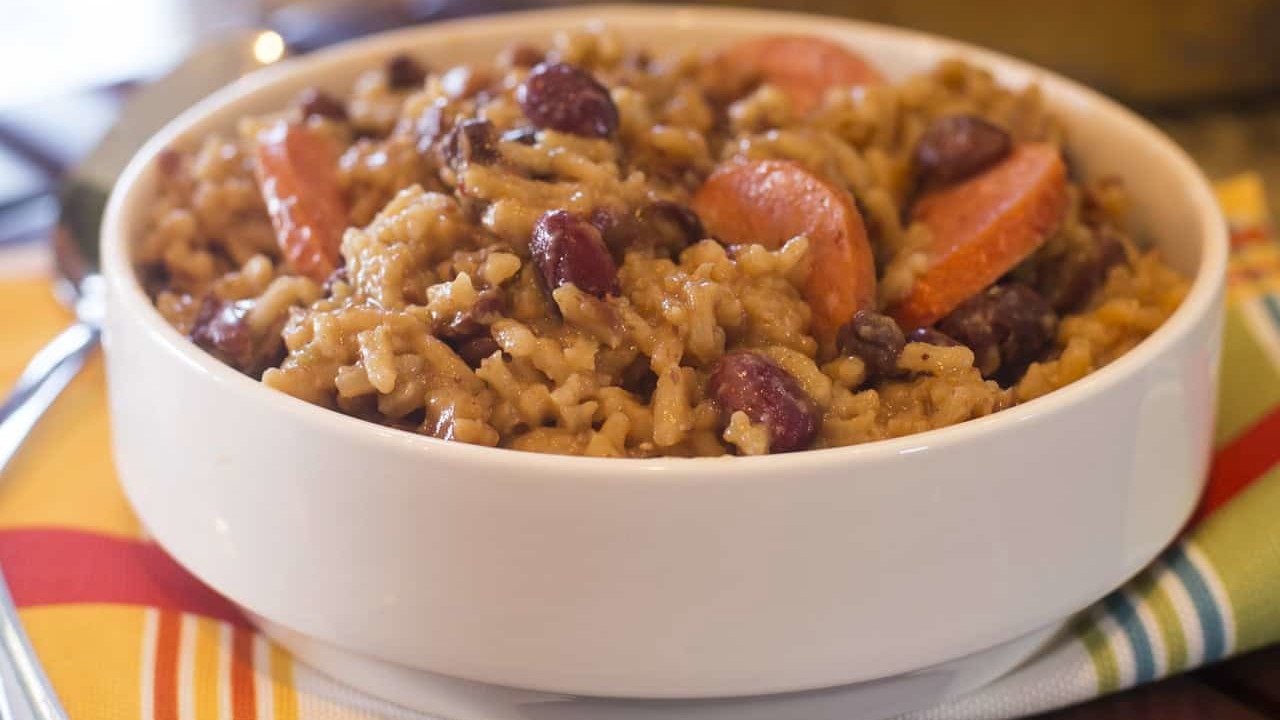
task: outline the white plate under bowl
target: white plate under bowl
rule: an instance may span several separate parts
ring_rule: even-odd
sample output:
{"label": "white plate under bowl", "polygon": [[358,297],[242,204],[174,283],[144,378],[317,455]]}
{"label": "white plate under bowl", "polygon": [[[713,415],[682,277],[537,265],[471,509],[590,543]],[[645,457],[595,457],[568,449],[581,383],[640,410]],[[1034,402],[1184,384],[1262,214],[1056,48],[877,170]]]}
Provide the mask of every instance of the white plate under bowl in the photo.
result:
{"label": "white plate under bowl", "polygon": [[385,662],[347,651],[295,632],[261,617],[253,616],[254,623],[274,641],[287,649],[299,660],[341,682],[374,696],[442,720],[878,720],[939,705],[983,686],[1009,672],[1051,644],[1066,629],[1066,624],[1037,631],[987,650],[916,671],[872,681],[802,692],[703,700],[656,700],[586,697],[539,692],[475,682]]}

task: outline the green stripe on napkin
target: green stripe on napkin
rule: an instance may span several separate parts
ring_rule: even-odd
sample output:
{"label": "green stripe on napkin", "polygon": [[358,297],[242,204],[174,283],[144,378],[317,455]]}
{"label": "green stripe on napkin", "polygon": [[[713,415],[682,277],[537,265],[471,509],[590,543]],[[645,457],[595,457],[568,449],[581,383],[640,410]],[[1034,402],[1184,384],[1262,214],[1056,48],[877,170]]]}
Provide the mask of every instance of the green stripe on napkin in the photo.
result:
{"label": "green stripe on napkin", "polygon": [[1216,444],[1221,446],[1233,439],[1280,403],[1280,373],[1252,327],[1259,324],[1257,318],[1261,303],[1252,300],[1235,303],[1228,309],[1224,330],[1223,368],[1229,368],[1231,372],[1223,372],[1221,377],[1216,435]]}
{"label": "green stripe on napkin", "polygon": [[1235,651],[1243,652],[1280,640],[1280,467],[1276,467],[1246,489],[1226,506],[1209,517],[1193,534],[1196,544],[1222,580],[1235,619],[1237,639]]}

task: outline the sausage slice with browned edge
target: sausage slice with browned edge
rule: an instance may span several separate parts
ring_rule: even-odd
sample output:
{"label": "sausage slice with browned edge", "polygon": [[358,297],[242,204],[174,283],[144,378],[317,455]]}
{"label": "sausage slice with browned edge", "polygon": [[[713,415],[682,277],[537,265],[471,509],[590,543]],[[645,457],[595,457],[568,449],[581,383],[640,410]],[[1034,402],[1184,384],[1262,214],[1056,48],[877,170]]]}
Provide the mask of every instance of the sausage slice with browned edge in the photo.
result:
{"label": "sausage slice with browned edge", "polygon": [[822,340],[831,340],[837,330],[859,310],[873,307],[876,295],[876,273],[873,256],[863,221],[849,192],[834,186],[791,161],[770,160],[728,163],[713,173],[695,195],[691,203],[710,234],[725,244],[759,244],[774,250],[798,235],[808,237],[813,268],[803,290],[813,312],[814,332]]}
{"label": "sausage slice with browned edge", "polygon": [[925,224],[933,236],[929,266],[915,281],[908,295],[888,311],[906,331],[934,324],[968,299],[981,292],[1038,249],[1061,222],[1068,202],[1065,164],[1057,147],[1046,143],[1027,143],[1016,146],[1005,159],[967,180],[924,195],[913,209],[912,218]]}
{"label": "sausage slice with browned edge", "polygon": [[724,69],[732,76],[755,76],[782,89],[790,99],[797,114],[805,114],[817,107],[828,89],[837,87],[879,85],[885,82],[884,77],[871,63],[853,51],[839,44],[819,37],[803,35],[774,35],[742,41],[727,50],[719,57]]}
{"label": "sausage slice with browned edge", "polygon": [[324,282],[339,265],[341,239],[347,224],[347,205],[337,173],[338,149],[333,141],[318,128],[281,121],[263,133],[256,151],[255,175],[274,227],[278,244],[284,256],[296,271],[318,282]]}

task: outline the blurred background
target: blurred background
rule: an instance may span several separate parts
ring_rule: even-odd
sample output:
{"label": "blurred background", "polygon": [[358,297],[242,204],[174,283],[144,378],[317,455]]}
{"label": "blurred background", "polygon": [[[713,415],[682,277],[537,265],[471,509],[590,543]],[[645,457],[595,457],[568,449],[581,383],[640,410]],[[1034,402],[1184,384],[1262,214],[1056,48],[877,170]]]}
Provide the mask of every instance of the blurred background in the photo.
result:
{"label": "blurred background", "polygon": [[[1280,203],[1280,71],[1280,3],[1273,0],[1073,0],[1069,2],[1028,2],[1021,0],[811,0],[800,2],[742,0],[719,3],[827,13],[878,21],[935,32],[999,49],[1066,73],[1121,100],[1161,125],[1191,152],[1213,178],[1255,169],[1268,180],[1273,208]],[[284,37],[292,48],[304,50],[384,28],[484,13],[568,3],[551,0],[109,0],[0,0],[0,116],[0,245],[19,245],[45,236],[56,208],[49,194],[59,175],[92,148],[113,122],[121,102],[142,83],[165,73],[195,48],[222,34],[249,27],[269,27]],[[578,1],[586,14],[592,2]]]}

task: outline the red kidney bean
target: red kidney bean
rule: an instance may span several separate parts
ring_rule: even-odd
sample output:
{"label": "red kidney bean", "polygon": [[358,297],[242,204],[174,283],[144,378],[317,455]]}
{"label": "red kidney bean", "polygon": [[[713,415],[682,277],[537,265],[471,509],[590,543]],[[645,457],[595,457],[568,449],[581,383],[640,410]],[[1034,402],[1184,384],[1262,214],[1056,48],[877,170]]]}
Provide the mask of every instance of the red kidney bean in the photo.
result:
{"label": "red kidney bean", "polygon": [[1093,230],[1093,244],[1077,253],[1071,253],[1046,271],[1049,276],[1039,286],[1051,306],[1060,313],[1075,312],[1085,306],[1094,293],[1106,280],[1110,268],[1125,261],[1126,255],[1122,242],[1110,227],[1102,226]]}
{"label": "red kidney bean", "polygon": [[605,206],[595,207],[590,216],[590,222],[599,229],[606,244],[615,258],[621,261],[629,249],[639,246],[667,248],[674,256],[687,246],[704,238],[706,234],[703,225],[694,211],[685,205],[670,201],[660,200],[642,207],[634,212],[620,212]]}
{"label": "red kidney bean", "polygon": [[727,424],[734,412],[743,411],[753,422],[765,425],[769,432],[769,452],[788,452],[807,448],[816,436],[820,419],[818,407],[793,376],[762,355],[747,350],[726,354],[717,364],[708,379],[707,393],[719,406],[723,423]]}
{"label": "red kidney bean", "polygon": [[446,161],[456,169],[466,164],[486,165],[495,162],[498,156],[496,144],[496,133],[491,121],[473,118],[459,122],[441,140],[441,153]]}
{"label": "red kidney bean", "polygon": [[212,296],[206,296],[202,301],[189,336],[192,341],[209,351],[233,358],[247,353],[250,348],[251,338],[242,320],[249,307],[248,303],[243,305],[243,310],[237,308],[235,303],[224,303]]}
{"label": "red kidney bean", "polygon": [[483,360],[491,356],[500,349],[498,344],[489,334],[482,334],[456,339],[451,339],[447,341],[457,354],[472,368],[478,368]]}
{"label": "red kidney bean", "polygon": [[253,306],[253,301],[248,300],[231,303],[221,301],[211,296],[205,296],[188,338],[223,362],[252,377],[258,377],[269,367],[276,365],[283,359],[285,350],[283,341],[278,334],[270,333],[256,343],[246,321],[246,315]]}
{"label": "red kidney bean", "polygon": [[619,381],[619,386],[630,392],[645,398],[652,394],[656,387],[657,381],[657,374],[652,370],[649,358],[641,354],[622,371]]}
{"label": "red kidney bean", "polygon": [[525,145],[534,145],[537,141],[538,128],[531,126],[524,126],[506,131],[501,138],[503,141],[514,142]]}
{"label": "red kidney bean", "polygon": [[525,80],[517,89],[516,98],[526,116],[534,125],[576,135],[601,138],[609,136],[619,125],[618,111],[611,98],[608,89],[588,73],[572,65],[564,63],[542,63],[533,68]]}
{"label": "red kidney bean", "polygon": [[907,342],[918,342],[943,347],[954,347],[961,344],[953,338],[931,327],[918,328],[907,335]]}
{"label": "red kidney bean", "polygon": [[1007,132],[975,115],[952,115],[936,119],[922,135],[915,148],[914,163],[921,181],[927,184],[948,184],[969,177],[1004,158],[1012,149],[1012,140]]}
{"label": "red kidney bean", "polygon": [[171,275],[166,265],[162,262],[154,262],[143,265],[139,271],[141,281],[148,295],[154,298],[171,283]]}
{"label": "red kidney bean", "polygon": [[973,350],[976,365],[985,377],[1001,376],[997,379],[1012,380],[1009,374],[1036,359],[1052,340],[1058,318],[1044,298],[1027,286],[1019,284],[995,285],[963,303],[937,324],[937,329]]}
{"label": "red kidney bean", "polygon": [[306,88],[299,96],[296,102],[301,112],[305,118],[318,117],[344,123],[348,117],[345,106],[341,101],[329,94],[316,88]]}
{"label": "red kidney bean", "polygon": [[571,282],[582,291],[600,298],[620,293],[615,263],[597,228],[585,219],[566,211],[551,211],[541,217],[535,226],[530,242],[530,251],[549,289],[554,289]]}
{"label": "red kidney bean", "polygon": [[498,289],[490,288],[480,292],[476,301],[471,307],[458,312],[443,325],[435,330],[438,336],[446,338],[464,338],[482,333],[487,334],[489,325],[501,318],[507,306],[506,296]]}
{"label": "red kidney bean", "polygon": [[386,67],[388,87],[397,90],[415,89],[422,86],[426,78],[427,70],[422,64],[407,55],[399,54],[390,59]]}
{"label": "red kidney bean", "polygon": [[501,60],[511,67],[518,67],[529,68],[541,63],[545,57],[545,53],[536,47],[527,44],[519,43],[508,47],[501,56]]}
{"label": "red kidney bean", "polygon": [[860,358],[864,363],[869,381],[899,376],[898,360],[906,343],[904,333],[893,318],[872,311],[860,310],[837,332],[837,345],[841,352]]}
{"label": "red kidney bean", "polygon": [[593,209],[589,217],[589,222],[599,230],[603,240],[616,261],[622,262],[628,249],[632,247],[642,233],[636,214],[628,212],[620,212],[608,207],[600,206]]}
{"label": "red kidney bean", "polygon": [[664,242],[660,243],[678,250],[706,238],[706,233],[704,227],[696,212],[686,205],[666,200],[659,200],[644,207],[638,212],[641,224],[656,232]]}
{"label": "red kidney bean", "polygon": [[170,148],[164,148],[157,156],[156,161],[161,174],[167,179],[173,179],[177,177],[183,165],[183,157],[181,153],[174,149]]}

